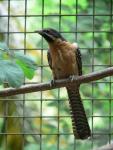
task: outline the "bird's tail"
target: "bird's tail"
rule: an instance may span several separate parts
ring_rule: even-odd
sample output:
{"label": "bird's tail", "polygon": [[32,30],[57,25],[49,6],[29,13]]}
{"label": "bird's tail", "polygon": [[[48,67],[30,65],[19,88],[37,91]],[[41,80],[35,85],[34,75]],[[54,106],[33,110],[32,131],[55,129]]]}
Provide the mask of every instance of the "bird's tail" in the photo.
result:
{"label": "bird's tail", "polygon": [[73,131],[75,138],[80,139],[86,139],[91,136],[90,128],[89,126],[85,112],[81,99],[79,92],[79,88],[75,86],[70,86],[66,88],[68,89],[67,90],[69,98],[70,112],[71,112],[72,122]]}

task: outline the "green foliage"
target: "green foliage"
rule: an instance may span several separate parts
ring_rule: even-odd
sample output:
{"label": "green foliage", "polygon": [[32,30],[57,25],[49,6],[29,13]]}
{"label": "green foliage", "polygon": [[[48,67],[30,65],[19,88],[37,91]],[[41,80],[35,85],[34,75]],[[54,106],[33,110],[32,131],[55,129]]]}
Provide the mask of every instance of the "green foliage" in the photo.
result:
{"label": "green foliage", "polygon": [[5,0],[0,0],[0,2],[4,1]]}
{"label": "green foliage", "polygon": [[78,0],[78,5],[80,5],[81,9],[85,10],[86,8],[87,10],[88,4],[88,0],[80,0],[79,2]]}
{"label": "green foliage", "polygon": [[21,54],[23,53],[15,52],[15,58],[16,62],[22,69],[25,75],[25,77],[29,78],[27,79],[32,79],[34,77],[35,71],[37,68],[37,66],[33,59],[29,56],[25,55]]}
{"label": "green foliage", "polygon": [[0,71],[1,69],[0,74],[0,84],[4,84],[5,82],[9,84],[9,86],[16,87],[17,87],[21,86],[24,80],[24,75],[21,68],[16,64],[15,63],[8,60],[0,60]]}
{"label": "green foliage", "polygon": [[34,71],[38,68],[37,67],[33,59],[28,56],[18,52],[10,51],[10,50],[5,43],[0,43],[0,71],[1,69],[0,78],[0,84],[8,83],[10,85],[8,86],[15,87],[19,87],[23,84],[24,80],[24,74],[28,79],[32,79],[34,75]]}
{"label": "green foliage", "polygon": [[32,150],[30,149],[35,150],[41,149],[40,148],[40,146],[36,144],[30,144],[26,146],[25,146],[24,150]]}
{"label": "green foliage", "polygon": [[7,45],[5,43],[1,42],[0,43],[0,50],[5,51],[9,51],[9,49]]}

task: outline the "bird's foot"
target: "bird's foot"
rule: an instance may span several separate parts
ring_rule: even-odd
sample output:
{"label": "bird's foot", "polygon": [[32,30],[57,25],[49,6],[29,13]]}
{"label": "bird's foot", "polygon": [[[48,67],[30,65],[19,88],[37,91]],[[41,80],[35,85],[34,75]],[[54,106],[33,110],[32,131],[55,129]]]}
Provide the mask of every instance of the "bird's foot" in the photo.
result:
{"label": "bird's foot", "polygon": [[70,75],[69,78],[72,83],[76,78],[78,76],[72,75]]}
{"label": "bird's foot", "polygon": [[53,78],[50,83],[50,87],[51,86],[55,85],[55,80]]}

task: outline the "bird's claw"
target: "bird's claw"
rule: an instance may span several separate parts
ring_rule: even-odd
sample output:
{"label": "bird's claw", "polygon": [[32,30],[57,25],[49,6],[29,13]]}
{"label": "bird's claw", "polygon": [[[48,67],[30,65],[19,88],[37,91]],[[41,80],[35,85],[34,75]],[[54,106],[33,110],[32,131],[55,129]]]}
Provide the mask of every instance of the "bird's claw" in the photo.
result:
{"label": "bird's claw", "polygon": [[50,83],[50,87],[51,86],[55,85],[55,80],[53,78]]}
{"label": "bird's claw", "polygon": [[70,77],[69,75],[69,79],[71,80],[72,83],[75,78],[76,78],[75,75],[71,75]]}

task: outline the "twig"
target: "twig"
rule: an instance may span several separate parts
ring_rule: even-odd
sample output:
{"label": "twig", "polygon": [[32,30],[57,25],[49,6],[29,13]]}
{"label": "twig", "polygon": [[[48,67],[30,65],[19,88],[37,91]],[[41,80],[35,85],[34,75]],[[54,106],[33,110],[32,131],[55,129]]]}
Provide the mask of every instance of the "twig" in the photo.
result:
{"label": "twig", "polygon": [[19,87],[21,88],[7,88],[0,91],[0,97],[4,97],[14,95],[28,93],[40,91],[44,91],[53,89],[63,87],[65,87],[70,84],[81,84],[90,82],[95,81],[101,79],[105,77],[112,76],[113,74],[113,67],[111,67],[104,69],[105,70],[95,72],[85,75],[79,76],[75,76],[75,79],[74,77],[73,82],[68,78],[69,79],[56,80],[54,85],[51,85],[51,82],[47,83],[43,83],[32,85],[28,84],[30,85],[26,85]]}

